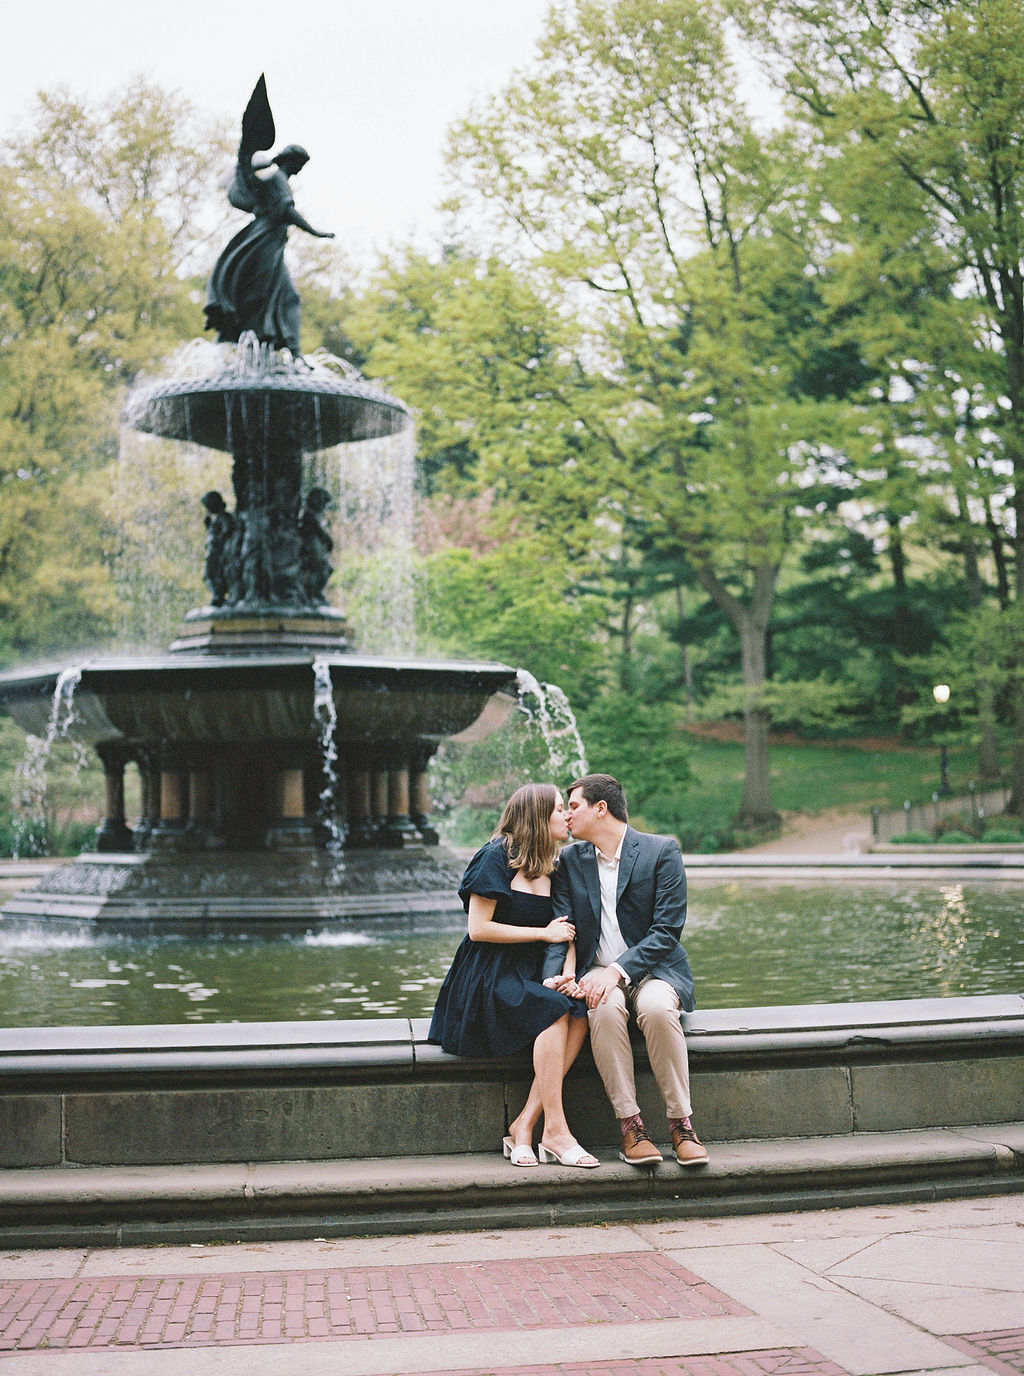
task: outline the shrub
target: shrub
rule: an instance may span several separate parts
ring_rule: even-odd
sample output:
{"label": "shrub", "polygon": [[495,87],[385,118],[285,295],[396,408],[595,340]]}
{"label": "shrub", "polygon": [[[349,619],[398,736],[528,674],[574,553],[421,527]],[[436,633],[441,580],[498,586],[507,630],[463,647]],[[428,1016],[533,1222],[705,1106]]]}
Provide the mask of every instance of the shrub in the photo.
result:
{"label": "shrub", "polygon": [[1024,840],[1024,820],[1011,815],[1003,815],[989,821],[984,833],[985,839],[992,839],[992,833],[999,832],[1001,839]]}
{"label": "shrub", "polygon": [[895,844],[930,844],[933,839],[931,835],[922,831],[911,831],[894,836],[891,841]]}

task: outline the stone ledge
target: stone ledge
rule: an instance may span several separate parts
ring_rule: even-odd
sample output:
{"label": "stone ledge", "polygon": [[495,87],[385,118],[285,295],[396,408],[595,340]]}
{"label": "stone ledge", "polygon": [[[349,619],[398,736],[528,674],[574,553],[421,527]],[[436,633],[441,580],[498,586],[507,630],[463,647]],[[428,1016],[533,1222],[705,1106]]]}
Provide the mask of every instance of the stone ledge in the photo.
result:
{"label": "stone ledge", "polygon": [[[100,1027],[0,1028],[0,1082],[50,1076],[73,1077],[97,1074],[219,1072],[309,1071],[319,1075],[328,1069],[408,1066],[412,1070],[459,1077],[496,1075],[529,1064],[527,1056],[498,1061],[474,1061],[453,1057],[427,1042],[429,1019],[368,1019],[257,1023],[175,1024]],[[706,1060],[710,1070],[718,1059],[747,1053],[762,1058],[875,1052],[949,1049],[966,1055],[965,1041],[990,1050],[999,1042],[1024,1053],[1024,996],[1015,994],[948,998],[705,1010],[682,1016],[694,1065]]]}
{"label": "stone ledge", "polygon": [[[0,1165],[11,1169],[191,1166],[226,1164],[461,1156],[488,1151],[525,1098],[532,1071],[528,1053],[507,1060],[467,1061],[425,1043],[426,1020],[387,1019],[345,1022],[5,1030],[0,1033]],[[702,1134],[728,1140],[817,1139],[855,1134],[970,1126],[1024,1119],[1024,999],[1014,996],[712,1011],[687,1017],[697,1124]],[[577,1136],[595,1150],[618,1147],[617,1127],[587,1048],[565,1081],[566,1112]],[[637,1090],[648,1126],[664,1123],[664,1108],[642,1049],[638,1047]]]}

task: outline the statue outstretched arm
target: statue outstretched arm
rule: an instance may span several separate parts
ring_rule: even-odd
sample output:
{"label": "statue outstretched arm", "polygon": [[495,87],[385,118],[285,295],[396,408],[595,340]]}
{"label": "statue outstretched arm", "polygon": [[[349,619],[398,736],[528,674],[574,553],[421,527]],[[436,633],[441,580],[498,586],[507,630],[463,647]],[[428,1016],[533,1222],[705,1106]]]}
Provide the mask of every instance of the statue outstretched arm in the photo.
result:
{"label": "statue outstretched arm", "polygon": [[331,239],[335,238],[334,232],[318,231],[306,220],[293,204],[286,214],[285,219],[292,225],[315,237],[323,239]]}

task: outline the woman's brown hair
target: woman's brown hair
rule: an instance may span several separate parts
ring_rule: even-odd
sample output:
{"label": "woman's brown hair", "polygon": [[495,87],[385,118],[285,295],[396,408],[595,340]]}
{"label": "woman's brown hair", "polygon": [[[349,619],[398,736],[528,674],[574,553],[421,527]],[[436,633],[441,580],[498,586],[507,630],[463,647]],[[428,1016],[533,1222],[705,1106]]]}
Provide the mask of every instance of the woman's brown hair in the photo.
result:
{"label": "woman's brown hair", "polygon": [[498,825],[491,839],[506,838],[506,849],[510,866],[530,880],[554,871],[558,848],[550,830],[550,819],[557,803],[557,789],[551,784],[528,783],[516,790],[506,803]]}

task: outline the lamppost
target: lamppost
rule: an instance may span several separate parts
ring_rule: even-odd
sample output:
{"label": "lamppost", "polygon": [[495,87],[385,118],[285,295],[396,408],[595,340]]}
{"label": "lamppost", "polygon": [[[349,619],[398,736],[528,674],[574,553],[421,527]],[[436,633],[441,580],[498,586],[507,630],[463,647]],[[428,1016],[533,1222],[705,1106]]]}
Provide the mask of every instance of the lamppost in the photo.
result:
{"label": "lamppost", "polygon": [[[951,793],[948,775],[948,748],[944,739],[940,746],[940,780],[939,795],[948,797]],[[950,687],[946,684],[938,684],[933,687],[933,697],[938,705],[944,707],[950,697]]]}

